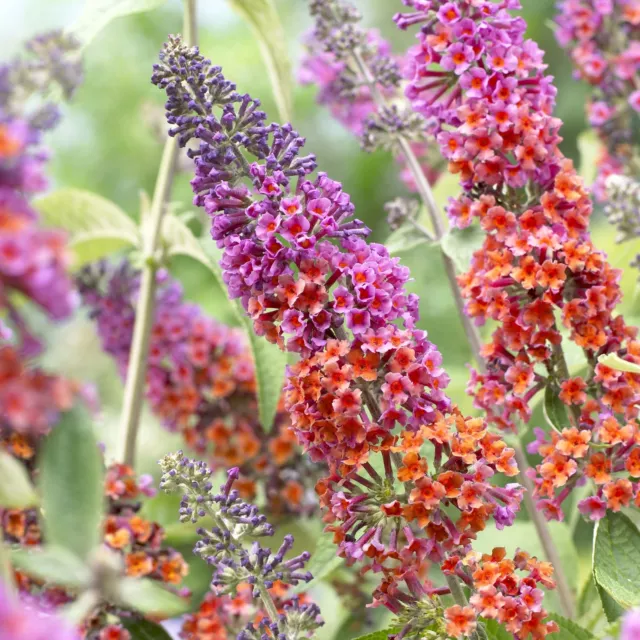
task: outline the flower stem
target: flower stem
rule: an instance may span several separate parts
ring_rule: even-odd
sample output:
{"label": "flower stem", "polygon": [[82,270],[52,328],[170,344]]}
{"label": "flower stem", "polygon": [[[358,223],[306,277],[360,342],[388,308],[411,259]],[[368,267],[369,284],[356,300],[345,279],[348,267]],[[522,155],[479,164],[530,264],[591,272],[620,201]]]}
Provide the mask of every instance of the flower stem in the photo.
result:
{"label": "flower stem", "polygon": [[262,584],[257,584],[258,588],[262,602],[272,622],[277,623],[279,615],[276,607],[271,595],[266,587]]}
{"label": "flower stem", "polygon": [[[559,599],[564,615],[570,619],[574,619],[575,615],[573,596],[566,576],[563,570],[559,553],[556,546],[551,537],[550,530],[542,513],[537,510],[533,497],[533,486],[529,477],[521,471],[519,478],[525,488],[524,499],[525,505],[535,527],[548,561],[553,565]],[[518,446],[514,448],[519,469],[526,469],[528,465],[525,452]]]}
{"label": "flower stem", "polygon": [[[165,144],[148,217],[143,223],[142,232],[142,250],[144,259],[139,296],[136,308],[135,323],[124,391],[123,407],[121,420],[123,437],[120,460],[133,467],[135,460],[135,453],[144,393],[151,328],[153,323],[156,287],[156,277],[158,269],[157,252],[164,213],[171,193],[179,149],[176,138],[168,138]],[[186,42],[191,45],[195,45],[196,31],[196,0],[184,0],[184,29]]]}
{"label": "flower stem", "polygon": [[[519,470],[519,481],[525,488],[525,505],[528,513],[535,526],[547,560],[553,565],[563,614],[571,620],[574,615],[574,606],[572,593],[567,579],[559,560],[559,553],[551,536],[547,522],[542,513],[537,510],[532,495],[532,484],[526,473],[529,467],[527,459],[519,441],[514,447]],[[419,195],[428,214],[435,233],[435,242],[441,241],[446,232],[442,216],[434,197],[430,184],[410,143],[405,137],[399,137],[399,145],[404,155],[417,187]],[[482,372],[486,371],[486,365],[482,352],[482,341],[477,328],[466,314],[464,302],[457,279],[455,264],[444,252],[440,244],[445,271],[455,302],[456,308],[474,359]],[[355,50],[353,54],[354,61],[363,79],[367,84],[378,107],[383,108],[387,106],[387,100],[380,91],[360,52]],[[568,378],[568,372],[563,354],[559,364],[563,364]],[[430,233],[424,233],[427,239],[434,240]]]}

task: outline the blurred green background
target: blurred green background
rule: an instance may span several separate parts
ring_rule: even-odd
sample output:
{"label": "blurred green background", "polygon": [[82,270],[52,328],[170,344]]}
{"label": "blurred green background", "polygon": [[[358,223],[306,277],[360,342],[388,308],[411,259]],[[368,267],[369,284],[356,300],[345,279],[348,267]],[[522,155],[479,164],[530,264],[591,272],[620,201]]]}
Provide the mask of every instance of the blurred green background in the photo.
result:
{"label": "blurred green background", "polygon": [[[63,124],[50,136],[52,185],[92,190],[115,202],[136,219],[141,190],[152,192],[162,146],[152,115],[162,114],[163,95],[150,83],[151,68],[167,35],[181,30],[181,2],[170,0],[162,9],[113,21],[93,42],[86,52],[86,80],[70,106],[65,106]],[[294,125],[308,140],[308,149],[317,154],[320,167],[342,182],[357,206],[358,215],[372,227],[374,240],[383,241],[388,234],[383,208],[385,201],[408,193],[397,177],[396,163],[386,152],[367,155],[360,151],[358,142],[328,115],[325,109],[315,106],[314,88],[294,87]],[[411,287],[421,295],[422,326],[439,346],[452,379],[451,396],[468,411],[472,405],[465,393],[469,355],[436,248],[420,248],[402,254],[403,260],[411,267],[414,281]],[[80,314],[74,321],[58,328],[43,327],[51,345],[44,362],[50,368],[96,384],[102,400],[102,413],[95,424],[100,438],[107,446],[107,455],[113,455],[121,398],[121,384],[109,359],[101,353],[92,325]],[[199,0],[201,49],[243,90],[260,97],[270,118],[277,117],[269,83],[253,33],[223,0]],[[584,108],[587,88],[572,79],[569,59],[556,45],[551,28],[554,11],[553,0],[528,1],[522,13],[529,25],[529,35],[547,51],[546,61],[559,89],[557,115],[565,121],[563,150],[579,164],[577,137],[585,129]],[[23,40],[44,29],[67,26],[78,15],[83,0],[2,0],[2,12],[6,19],[0,24],[3,59],[18,51]],[[235,323],[234,316],[217,284],[203,268],[187,260],[173,264],[176,272],[185,284],[186,294],[222,321]],[[413,43],[413,35],[397,31],[390,16],[402,7],[399,1],[360,0],[358,4],[366,16],[366,25],[375,26],[394,43],[394,50],[400,53]],[[157,457],[181,445],[179,437],[164,432],[150,415],[146,414],[138,461],[139,471],[155,473]],[[295,70],[305,34],[311,24],[302,0],[277,0]],[[577,552],[567,528],[559,524],[557,535],[576,585],[583,581],[589,566],[589,527],[580,527],[574,536]],[[637,251],[637,245],[614,246],[614,232],[596,212],[593,230],[597,246],[608,251],[616,267],[625,267]],[[522,522],[500,541],[514,547],[534,537],[525,515]],[[334,594],[324,593],[323,602],[334,612],[323,637],[332,638],[343,617]],[[624,278],[625,300],[622,310],[635,317],[634,300],[636,274],[628,268]],[[181,174],[173,196],[188,209],[191,198],[187,174]],[[174,509],[158,502],[155,515],[168,525],[175,517]],[[441,199],[456,193],[455,182],[448,180],[438,193]],[[486,547],[495,544],[495,531],[483,536]],[[342,631],[341,640],[351,636]]]}

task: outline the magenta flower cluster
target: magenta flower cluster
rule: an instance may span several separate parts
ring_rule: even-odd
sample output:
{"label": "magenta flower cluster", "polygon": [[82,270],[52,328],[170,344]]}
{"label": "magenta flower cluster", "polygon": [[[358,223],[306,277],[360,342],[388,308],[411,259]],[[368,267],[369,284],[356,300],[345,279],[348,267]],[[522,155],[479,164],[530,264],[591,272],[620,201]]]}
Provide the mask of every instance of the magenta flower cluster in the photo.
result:
{"label": "magenta flower cluster", "polygon": [[606,201],[606,180],[608,176],[628,172],[630,162],[636,162],[636,178],[640,159],[640,149],[633,133],[640,125],[640,9],[637,0],[563,0],[558,3],[559,13],[556,19],[558,26],[556,36],[559,43],[570,55],[575,67],[574,76],[592,86],[592,95],[586,106],[589,122],[596,129],[606,149],[597,163],[598,172],[594,188],[596,199]]}
{"label": "magenta flower cluster", "polygon": [[[28,96],[47,87],[50,81],[58,81],[69,94],[79,79],[79,72],[76,65],[67,65],[62,58],[64,51],[74,48],[76,44],[57,32],[35,38],[26,47],[39,57],[34,61],[18,60],[0,67],[0,311],[6,314],[19,335],[20,348],[27,353],[38,351],[39,343],[31,334],[14,301],[14,294],[18,292],[33,301],[52,319],[57,320],[67,317],[74,308],[75,301],[70,278],[66,275],[67,257],[64,232],[42,228],[38,214],[29,202],[32,196],[47,189],[47,180],[44,174],[48,155],[41,149],[42,132],[52,127],[57,121],[57,112],[49,105],[29,111],[26,104],[15,96]],[[0,339],[8,340],[11,335],[10,329],[0,321]]]}

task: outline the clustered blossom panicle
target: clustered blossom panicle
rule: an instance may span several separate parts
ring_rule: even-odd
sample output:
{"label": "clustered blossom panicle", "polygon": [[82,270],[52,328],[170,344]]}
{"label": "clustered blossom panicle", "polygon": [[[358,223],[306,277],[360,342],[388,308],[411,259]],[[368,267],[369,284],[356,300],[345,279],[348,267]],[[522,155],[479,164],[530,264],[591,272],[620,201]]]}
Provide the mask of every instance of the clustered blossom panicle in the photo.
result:
{"label": "clustered blossom panicle", "polygon": [[[143,577],[161,582],[181,594],[188,595],[180,586],[188,571],[188,566],[179,552],[163,545],[164,531],[158,523],[147,520],[139,515],[142,497],[152,497],[155,493],[150,475],[136,478],[133,470],[126,465],[115,463],[107,469],[104,488],[107,505],[107,513],[103,525],[103,544],[122,558],[125,575],[136,578]],[[0,529],[7,543],[32,548],[44,544],[44,538],[39,511],[35,509],[23,510],[0,510]],[[32,578],[23,572],[16,569],[15,576],[21,599],[52,611],[73,601],[74,596],[63,589]],[[82,640],[130,640],[130,633],[121,625],[113,622],[114,617],[131,616],[130,612],[118,607],[104,605],[95,611],[91,618],[85,621],[80,629]],[[33,461],[30,457],[26,462],[33,474]]]}
{"label": "clustered blossom panicle", "polygon": [[[214,568],[212,583],[214,597],[235,596],[230,604],[224,597],[220,602],[227,610],[219,614],[247,613],[247,596],[262,600],[268,615],[257,613],[256,618],[249,621],[237,636],[238,640],[258,640],[269,637],[280,638],[305,638],[322,624],[318,607],[294,597],[289,603],[281,602],[282,610],[274,620],[269,615],[265,597],[272,601],[269,590],[281,595],[286,594],[286,587],[310,581],[313,576],[304,567],[310,556],[308,551],[289,559],[285,557],[294,544],[293,536],[287,534],[276,553],[259,543],[259,539],[273,535],[273,527],[254,505],[243,501],[234,486],[239,476],[239,468],[228,470],[226,483],[220,487],[220,493],[214,493],[212,482],[212,472],[205,463],[191,460],[180,452],[166,456],[161,462],[162,476],[160,487],[168,493],[183,492],[180,508],[180,521],[195,523],[208,516],[212,521],[210,528],[200,527],[197,531],[200,538],[193,551]],[[199,638],[188,630],[193,627],[191,618],[183,635],[188,638]],[[207,619],[198,613],[196,619],[207,624]],[[225,631],[225,622],[220,621],[221,630]]]}
{"label": "clustered blossom panicle", "polygon": [[[425,143],[426,122],[408,107],[401,91],[402,59],[392,54],[390,45],[376,29],[364,30],[358,25],[362,17],[355,7],[337,0],[311,1],[310,8],[316,24],[304,40],[306,52],[302,59],[299,77],[301,84],[318,86],[317,102],[329,109],[334,118],[360,139],[365,150],[370,151],[381,148],[393,151],[399,134],[412,141],[412,147],[431,182],[437,180],[439,173],[438,164],[430,146]],[[398,161],[402,164],[401,177],[410,189],[416,190],[410,170],[404,164],[404,156],[398,153]],[[370,83],[392,106],[382,109],[377,105]],[[366,70],[362,69],[353,57],[356,50]]]}
{"label": "clustered blossom panicle", "polygon": [[[610,223],[614,225],[618,232],[616,241],[620,243],[640,237],[640,181],[624,175],[610,175],[606,182],[606,190],[607,200],[604,210]],[[636,268],[640,268],[640,254],[630,264]]]}
{"label": "clustered blossom panicle", "polygon": [[17,60],[0,66],[0,315],[0,340],[6,341],[11,335],[9,328],[2,323],[6,316],[20,335],[21,349],[27,353],[38,350],[39,344],[30,333],[12,298],[17,292],[35,302],[51,319],[58,320],[67,317],[74,307],[74,298],[70,280],[65,271],[67,262],[64,233],[41,227],[37,213],[30,204],[30,197],[46,189],[47,183],[44,173],[47,155],[40,146],[43,132],[55,125],[58,112],[50,105],[32,108],[26,103],[34,93],[42,93],[54,82],[60,82],[69,96],[80,79],[78,63],[69,60],[67,53],[78,46],[67,36],[55,32],[34,38],[26,47],[36,57]]}
{"label": "clustered blossom panicle", "polygon": [[[184,301],[181,286],[164,272],[159,272],[147,374],[147,397],[154,412],[168,429],[182,433],[187,444],[200,454],[205,455],[216,469],[238,466],[241,474],[235,486],[246,500],[255,498],[262,491],[268,501],[270,513],[311,513],[317,503],[312,489],[317,469],[306,461],[299,449],[287,414],[280,406],[272,429],[264,428],[258,421],[256,382],[253,361],[240,331],[226,327],[205,315],[198,306]],[[125,377],[132,343],[136,301],[139,292],[140,274],[125,261],[115,268],[104,262],[85,268],[77,278],[80,294],[96,322],[104,350],[114,357],[121,375]]]}
{"label": "clustered blossom panicle", "polygon": [[0,640],[80,640],[79,636],[74,629],[56,615],[53,611],[41,608],[32,603],[24,602],[13,596],[7,587],[0,580]]}
{"label": "clustered blossom panicle", "polygon": [[[486,234],[484,245],[474,256],[469,272],[459,277],[469,314],[479,325],[490,319],[498,323],[491,342],[483,348],[488,372],[473,374],[469,389],[493,425],[515,431],[518,421],[529,421],[533,395],[545,388],[564,403],[566,416],[549,437],[541,431],[529,450],[544,456],[535,473],[537,503],[549,519],[563,519],[562,504],[574,486],[590,478],[595,484],[594,494],[580,502],[580,510],[594,520],[640,499],[640,454],[637,419],[640,396],[640,376],[616,371],[596,362],[600,355],[615,352],[631,362],[640,361],[640,343],[636,339],[637,331],[614,313],[620,298],[620,272],[609,265],[605,254],[594,247],[587,229],[592,206],[581,179],[558,148],[560,121],[552,115],[556,90],[550,77],[544,75],[543,53],[534,42],[524,39],[526,23],[508,12],[519,7],[518,0],[442,2],[438,0],[404,0],[415,12],[396,16],[399,27],[421,24],[408,93],[418,111],[440,119],[439,143],[452,171],[460,174],[463,194],[447,206],[453,224],[464,228],[477,219]],[[590,374],[570,376],[562,350],[563,332],[585,355]]]}
{"label": "clustered blossom panicle", "polygon": [[[238,585],[234,596],[217,594],[212,591],[206,595],[197,612],[186,617],[181,627],[180,636],[183,640],[235,640],[241,632],[245,632],[250,624],[254,627],[253,631],[267,615],[263,607],[253,599],[253,587],[248,583],[243,583]],[[303,605],[311,603],[306,595],[292,596],[290,587],[282,582],[275,582],[268,591],[279,613],[285,613],[286,607],[296,606],[296,600]],[[247,640],[252,637],[244,635]]]}
{"label": "clustered blossom panicle", "polygon": [[598,174],[594,187],[594,193],[599,201],[606,201],[606,180],[608,176],[628,172],[640,178],[640,148],[636,134],[640,123],[640,8],[636,0],[561,0],[558,5],[556,37],[560,45],[568,51],[575,66],[574,76],[590,84],[594,89],[586,108],[589,121],[598,133],[605,146],[603,156],[598,163]]}
{"label": "clustered blossom panicle", "polygon": [[[313,459],[327,461],[331,473],[316,485],[340,554],[381,577],[374,604],[387,606],[403,623],[399,639],[422,633],[433,624],[434,607],[425,598],[450,592],[447,587],[435,588],[425,573],[430,561],[446,566],[462,580],[474,582],[470,567],[459,559],[468,555],[475,535],[493,520],[499,528],[512,524],[523,492],[518,484],[498,485],[493,478],[499,472],[511,477],[517,473],[513,451],[480,420],[462,416],[444,392],[449,381],[438,350],[417,327],[418,298],[404,290],[410,272],[382,246],[363,241],[369,230],[353,217],[354,207],[340,185],[321,172],[314,180],[307,177],[315,168],[313,157],[299,155],[304,141],[289,126],[267,125],[256,101],[239,93],[195,48],[189,49],[173,36],[163,51],[152,80],[168,92],[168,120],[182,144],[194,136],[201,145],[189,154],[195,159],[195,203],[205,208],[212,218],[212,235],[223,252],[221,264],[231,296],[240,298],[257,331],[302,358],[289,369],[286,402],[297,436]],[[538,601],[527,597],[532,581],[511,579],[509,591],[515,637],[542,637],[555,626],[541,622],[545,614]],[[482,609],[472,604],[465,624],[456,627],[459,636],[471,629]],[[502,616],[498,609],[485,612],[485,618]]]}

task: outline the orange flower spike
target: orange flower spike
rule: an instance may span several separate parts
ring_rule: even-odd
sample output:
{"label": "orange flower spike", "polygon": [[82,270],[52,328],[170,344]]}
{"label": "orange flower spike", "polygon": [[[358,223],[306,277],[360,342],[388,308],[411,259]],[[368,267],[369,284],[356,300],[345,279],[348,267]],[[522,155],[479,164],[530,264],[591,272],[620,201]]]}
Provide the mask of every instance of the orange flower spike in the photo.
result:
{"label": "orange flower spike", "polygon": [[621,507],[628,507],[634,495],[633,486],[629,480],[625,478],[622,478],[604,485],[603,493],[607,501],[607,507],[615,512],[620,511]]}
{"label": "orange flower spike", "polygon": [[562,381],[560,385],[561,389],[559,396],[564,403],[568,405],[581,405],[585,403],[587,398],[585,391],[587,386],[584,380],[580,377],[575,377]]}
{"label": "orange flower spike", "polygon": [[556,445],[556,449],[562,454],[568,457],[581,458],[585,456],[588,450],[592,435],[591,431],[587,430],[579,430],[574,427],[562,431],[561,436]]}
{"label": "orange flower spike", "polygon": [[416,452],[409,452],[403,458],[402,465],[397,472],[397,479],[401,482],[415,481],[425,476],[427,472],[427,461]]}
{"label": "orange flower spike", "polygon": [[477,620],[475,612],[473,608],[469,606],[463,607],[459,605],[455,605],[445,610],[445,620],[447,621],[446,630],[448,635],[457,638],[470,637],[477,627]]}
{"label": "orange flower spike", "polygon": [[597,484],[604,484],[610,481],[611,477],[611,471],[612,467],[611,460],[605,456],[604,452],[597,452],[591,456],[588,463],[585,467],[585,474],[593,480]]}

